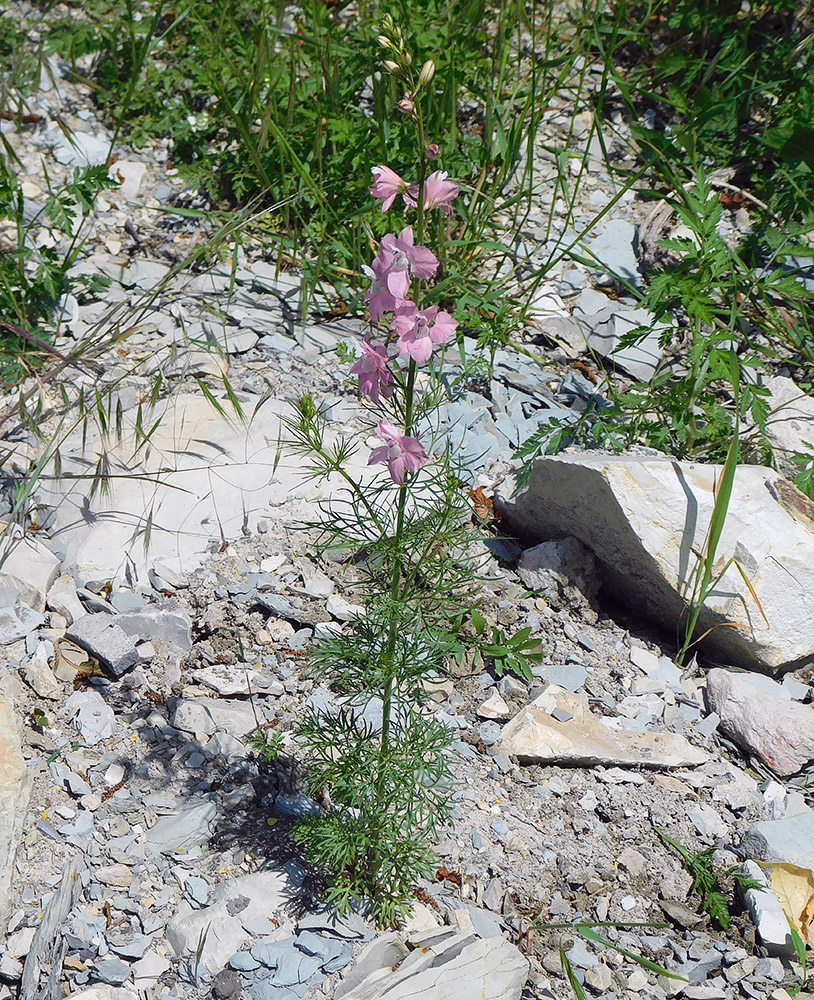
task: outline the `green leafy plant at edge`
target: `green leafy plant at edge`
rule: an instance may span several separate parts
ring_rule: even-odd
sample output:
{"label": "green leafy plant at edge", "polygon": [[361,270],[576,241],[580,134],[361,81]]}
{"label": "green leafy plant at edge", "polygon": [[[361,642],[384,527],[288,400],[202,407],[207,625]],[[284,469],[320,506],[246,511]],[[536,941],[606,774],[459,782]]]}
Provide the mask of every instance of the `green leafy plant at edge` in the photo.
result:
{"label": "green leafy plant at edge", "polygon": [[721,883],[722,878],[732,879],[741,889],[764,889],[763,884],[739,872],[739,865],[724,870],[716,869],[712,860],[715,851],[714,847],[698,852],[692,852],[658,828],[654,826],[655,831],[662,841],[672,847],[680,856],[683,866],[693,880],[692,890],[700,896],[702,908],[723,931],[728,931],[731,920],[729,904]]}

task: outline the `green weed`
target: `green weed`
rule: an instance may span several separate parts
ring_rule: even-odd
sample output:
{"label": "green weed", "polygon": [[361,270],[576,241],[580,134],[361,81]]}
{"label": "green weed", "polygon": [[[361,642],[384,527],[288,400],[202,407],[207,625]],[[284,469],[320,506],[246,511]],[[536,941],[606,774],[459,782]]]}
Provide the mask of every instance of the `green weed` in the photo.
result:
{"label": "green weed", "polygon": [[739,872],[739,865],[723,870],[716,867],[713,862],[714,847],[698,852],[692,852],[654,826],[655,831],[663,842],[673,848],[679,855],[686,870],[693,880],[692,890],[700,896],[702,908],[723,931],[728,931],[731,920],[729,902],[721,881],[727,879],[736,884],[742,889],[761,889],[764,885]]}
{"label": "green weed", "polygon": [[[496,626],[492,627],[491,642],[482,642],[475,647],[475,666],[479,665],[486,656],[498,677],[510,672],[530,683],[535,679],[530,666],[542,664],[542,653],[540,640],[531,637],[531,628],[527,627],[510,636]],[[486,631],[486,620],[476,609],[471,614],[471,621],[477,636],[483,637]]]}

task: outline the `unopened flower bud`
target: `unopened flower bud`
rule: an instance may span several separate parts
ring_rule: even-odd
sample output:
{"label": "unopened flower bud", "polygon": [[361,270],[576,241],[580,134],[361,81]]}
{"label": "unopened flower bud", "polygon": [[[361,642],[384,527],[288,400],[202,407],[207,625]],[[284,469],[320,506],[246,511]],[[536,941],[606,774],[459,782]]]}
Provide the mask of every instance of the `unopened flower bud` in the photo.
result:
{"label": "unopened flower bud", "polygon": [[427,144],[425,150],[426,157],[430,160],[434,160],[438,158],[440,154],[440,147],[436,144]]}
{"label": "unopened flower bud", "polygon": [[401,75],[401,67],[395,62],[391,60],[385,60],[383,64],[384,68],[390,73],[394,75]]}
{"label": "unopened flower bud", "polygon": [[396,106],[399,111],[405,114],[411,114],[415,112],[414,94],[411,92],[406,92],[403,98],[398,102]]}
{"label": "unopened flower bud", "polygon": [[418,80],[417,89],[427,85],[433,78],[435,71],[435,64],[433,60],[427,60],[423,65],[420,72]]}
{"label": "unopened flower bud", "polygon": [[387,49],[392,48],[392,44],[390,40],[384,35],[376,35],[376,41],[380,47],[387,48]]}
{"label": "unopened flower bud", "polygon": [[410,67],[412,63],[412,56],[408,50],[405,49],[401,52],[400,56],[402,64],[406,67]]}

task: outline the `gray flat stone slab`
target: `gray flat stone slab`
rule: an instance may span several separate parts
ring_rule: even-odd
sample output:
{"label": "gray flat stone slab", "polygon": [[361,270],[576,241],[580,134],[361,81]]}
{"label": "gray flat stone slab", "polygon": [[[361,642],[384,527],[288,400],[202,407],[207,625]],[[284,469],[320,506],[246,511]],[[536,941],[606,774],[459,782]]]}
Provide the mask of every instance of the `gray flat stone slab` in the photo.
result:
{"label": "gray flat stone slab", "polygon": [[179,799],[176,811],[171,815],[162,816],[147,833],[145,852],[150,848],[152,853],[160,853],[176,855],[180,852],[186,852],[207,842],[213,833],[217,814],[217,808],[214,802],[207,799]]}
{"label": "gray flat stone slab", "polygon": [[66,637],[77,644],[100,662],[114,677],[118,678],[137,665],[139,658],[134,642],[116,623],[111,617],[105,614],[88,614],[76,620],[66,633]]}
{"label": "gray flat stone slab", "polygon": [[152,606],[134,611],[124,611],[119,613],[115,620],[118,627],[129,636],[144,641],[159,640],[178,652],[187,652],[192,649],[191,629],[192,623],[188,614],[179,606]]}
{"label": "gray flat stone slab", "polygon": [[742,843],[742,848],[748,858],[759,861],[774,862],[785,862],[814,871],[814,813],[808,812],[780,819],[757,822],[750,827]]}

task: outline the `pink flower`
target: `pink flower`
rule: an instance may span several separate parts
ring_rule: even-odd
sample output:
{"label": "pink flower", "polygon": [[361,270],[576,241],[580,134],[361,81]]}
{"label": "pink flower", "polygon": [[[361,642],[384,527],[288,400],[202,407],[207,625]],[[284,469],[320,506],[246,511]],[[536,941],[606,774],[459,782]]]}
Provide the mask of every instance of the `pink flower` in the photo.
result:
{"label": "pink flower", "polygon": [[374,183],[369,189],[370,194],[375,198],[383,198],[382,213],[388,210],[392,205],[399,193],[404,193],[407,188],[407,184],[400,176],[387,166],[375,166],[370,169],[374,179]]}
{"label": "pink flower", "polygon": [[[457,185],[447,180],[447,171],[435,171],[425,180],[424,191],[424,211],[437,207],[447,214],[451,214],[452,210],[449,203],[457,197],[459,192]],[[409,185],[404,200],[415,208],[420,186],[416,183]]]}
{"label": "pink flower", "polygon": [[432,355],[433,344],[445,343],[453,336],[458,323],[445,311],[440,311],[436,305],[419,312],[412,302],[405,302],[396,309],[391,325],[393,330],[399,335],[398,348],[399,354],[408,354],[419,364],[425,364]]}
{"label": "pink flower", "polygon": [[372,284],[365,294],[364,300],[368,305],[371,318],[373,322],[379,322],[385,312],[393,312],[400,303],[401,296],[397,297],[388,289],[388,280],[395,258],[395,254],[384,248],[383,242],[370,267],[362,264],[362,270],[371,280]]}
{"label": "pink flower", "polygon": [[403,484],[406,472],[417,472],[428,460],[427,454],[416,438],[400,435],[397,428],[388,420],[384,419],[378,422],[378,437],[385,442],[385,446],[375,449],[370,455],[368,464],[387,464],[392,480],[399,485]]}
{"label": "pink flower", "polygon": [[433,160],[437,159],[440,154],[440,149],[438,145],[433,143],[434,144],[427,144],[425,148],[425,153],[428,159]]}
{"label": "pink flower", "polygon": [[409,275],[423,280],[433,277],[439,264],[438,260],[431,251],[423,247],[414,246],[413,227],[405,227],[397,238],[392,234],[387,234],[381,241],[380,254],[385,251],[393,256],[385,278],[387,289],[396,298],[402,300],[406,297],[409,286]]}
{"label": "pink flower", "polygon": [[374,404],[378,402],[380,390],[382,395],[387,399],[393,392],[393,376],[387,364],[385,347],[381,345],[373,346],[368,340],[363,340],[360,345],[363,355],[349,371],[358,376],[358,385],[359,391],[368,397]]}

